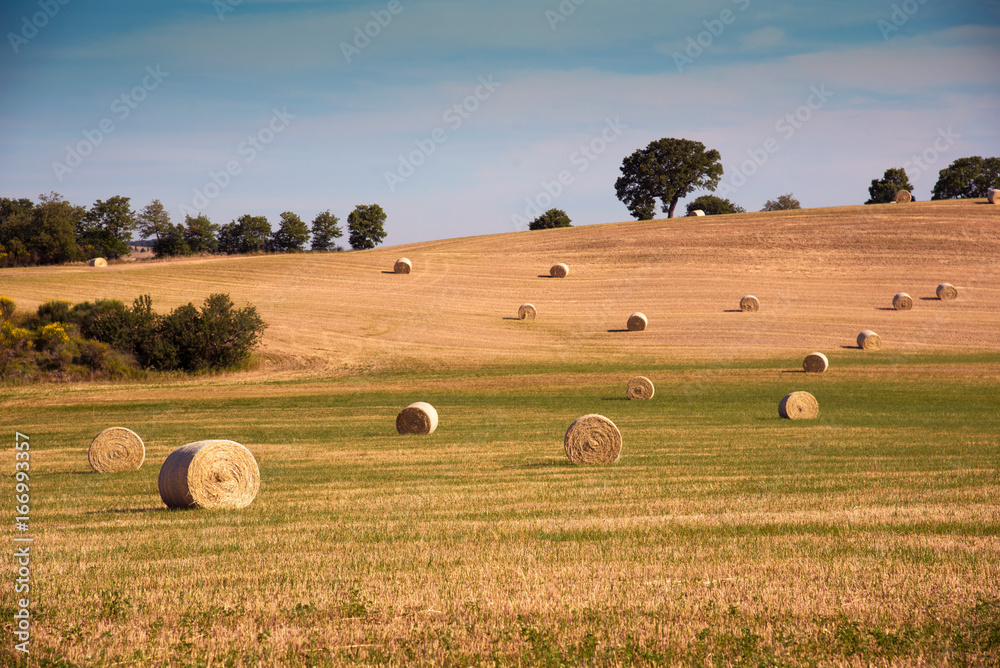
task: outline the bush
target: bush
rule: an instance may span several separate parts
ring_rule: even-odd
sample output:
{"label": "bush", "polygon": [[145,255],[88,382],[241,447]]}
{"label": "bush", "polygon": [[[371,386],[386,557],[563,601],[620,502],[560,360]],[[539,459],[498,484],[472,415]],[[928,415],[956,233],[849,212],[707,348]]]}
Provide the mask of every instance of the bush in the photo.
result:
{"label": "bush", "polygon": [[571,220],[564,210],[552,208],[547,211],[529,223],[528,228],[530,230],[549,229],[571,227]]}
{"label": "bush", "polygon": [[745,213],[745,209],[725,199],[712,195],[703,195],[688,203],[686,207],[688,215],[696,210],[701,210],[707,215],[718,215],[738,213]]}
{"label": "bush", "polygon": [[761,211],[768,212],[786,210],[801,209],[800,202],[794,197],[792,193],[788,193],[778,197],[774,200],[767,200]]}

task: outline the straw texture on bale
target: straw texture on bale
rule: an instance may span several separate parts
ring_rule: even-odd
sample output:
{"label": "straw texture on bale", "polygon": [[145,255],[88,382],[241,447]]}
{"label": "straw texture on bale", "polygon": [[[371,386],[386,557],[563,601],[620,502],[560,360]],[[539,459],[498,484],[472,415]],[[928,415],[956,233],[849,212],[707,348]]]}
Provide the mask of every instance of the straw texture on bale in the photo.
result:
{"label": "straw texture on bale", "polygon": [[802,419],[815,419],[818,415],[818,403],[815,397],[808,392],[798,391],[787,395],[779,402],[779,413],[780,417],[793,420]]}
{"label": "straw texture on bale", "polygon": [[892,302],[894,309],[898,311],[903,310],[911,310],[913,305],[911,297],[906,293],[898,293],[893,298]]}
{"label": "straw texture on bale", "polygon": [[537,310],[535,306],[529,303],[525,303],[520,306],[518,310],[518,318],[522,320],[532,320],[536,318],[537,314]]}
{"label": "straw texture on bale", "polygon": [[990,203],[995,204],[1000,204],[1000,189],[989,189],[987,195],[987,199]]}
{"label": "straw texture on bale", "polygon": [[871,330],[863,330],[857,337],[857,344],[861,349],[874,351],[879,350],[882,346],[882,340],[878,334]]}
{"label": "straw texture on bale", "polygon": [[165,460],[159,472],[158,485],[161,498],[169,508],[237,509],[246,507],[253,501],[259,490],[260,476],[258,465],[252,453],[242,445],[232,440],[205,440],[187,444],[176,449]]}
{"label": "straw texture on bale", "polygon": [[688,217],[697,217],[704,216],[706,215],[704,211],[699,209],[698,209],[691,211],[688,215]]}
{"label": "straw texture on bale", "polygon": [[642,312],[635,312],[630,315],[627,321],[627,327],[628,331],[644,331],[648,323],[647,317]]}
{"label": "straw texture on bale", "polygon": [[103,258],[97,257],[99,258],[94,258],[89,261],[89,266],[94,267],[103,268],[108,266],[107,261]]}
{"label": "straw texture on bale", "polygon": [[631,400],[644,400],[651,399],[654,395],[655,389],[652,383],[648,378],[641,376],[637,376],[629,381],[627,385],[626,392],[627,398]]}
{"label": "straw texture on bale", "polygon": [[396,421],[397,433],[405,435],[424,435],[433,433],[438,425],[438,415],[436,409],[426,402],[416,402],[411,404],[398,414]]}
{"label": "straw texture on bale", "polygon": [[823,353],[815,352],[806,356],[803,362],[803,368],[805,372],[812,373],[822,373],[826,371],[829,365],[828,359]]}
{"label": "straw texture on bale", "polygon": [[957,289],[952,285],[948,283],[942,283],[937,287],[936,292],[938,299],[943,301],[948,300],[953,300],[957,299],[958,293]]}
{"label": "straw texture on bale", "polygon": [[136,470],[142,466],[145,456],[144,442],[134,431],[121,427],[111,427],[100,432],[91,442],[88,452],[89,463],[94,471],[101,473],[116,472]]}
{"label": "straw texture on bale", "polygon": [[759,300],[754,295],[745,295],[740,301],[740,309],[744,312],[755,312],[759,310],[760,306]]}
{"label": "straw texture on bale", "polygon": [[910,192],[906,190],[898,190],[895,196],[895,203],[908,203],[912,201],[912,196]]}
{"label": "straw texture on bale", "polygon": [[559,263],[550,267],[550,277],[559,278],[563,278],[567,277],[569,272],[569,266],[563,263]]}
{"label": "straw texture on bale", "polygon": [[564,451],[572,464],[595,464],[616,462],[620,457],[622,446],[622,438],[618,429],[610,419],[597,414],[589,414],[575,420],[567,430],[564,439]]}
{"label": "straw texture on bale", "polygon": [[397,260],[394,265],[394,273],[399,274],[410,274],[412,269],[412,264],[410,260],[404,257]]}

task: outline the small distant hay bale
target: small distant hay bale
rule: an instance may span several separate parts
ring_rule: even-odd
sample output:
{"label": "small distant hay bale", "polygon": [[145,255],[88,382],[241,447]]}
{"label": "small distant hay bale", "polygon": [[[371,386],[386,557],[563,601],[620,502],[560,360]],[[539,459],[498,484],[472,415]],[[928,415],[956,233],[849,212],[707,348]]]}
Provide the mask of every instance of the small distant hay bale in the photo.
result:
{"label": "small distant hay bale", "polygon": [[622,446],[621,433],[611,420],[598,414],[589,414],[575,420],[567,430],[564,439],[564,451],[572,464],[595,464],[616,462],[620,457]]}
{"label": "small distant hay bale", "polygon": [[706,215],[704,211],[699,209],[695,209],[688,214],[688,217],[699,217],[704,216]]}
{"label": "small distant hay bale", "polygon": [[626,395],[629,400],[646,400],[651,399],[654,395],[655,389],[651,381],[647,378],[643,376],[637,376],[628,382],[626,390]]}
{"label": "small distant hay bale", "polygon": [[106,259],[102,258],[103,257],[94,258],[88,261],[88,265],[92,267],[102,268],[106,268],[108,265]]}
{"label": "small distant hay bale", "polygon": [[819,408],[817,400],[811,393],[803,391],[796,391],[785,396],[779,403],[779,413],[780,417],[791,420],[806,419],[815,419],[818,415]]}
{"label": "small distant hay bale", "polygon": [[404,257],[397,260],[394,265],[394,273],[399,274],[410,274],[412,270],[412,264],[409,259]]}
{"label": "small distant hay bale", "polygon": [[161,498],[169,508],[237,509],[247,507],[254,499],[259,491],[260,475],[257,463],[252,453],[244,446],[234,441],[213,439],[189,443],[174,450],[164,462],[159,472],[158,487]]}
{"label": "small distant hay bale", "polygon": [[996,204],[1000,204],[1000,189],[989,189],[987,195],[987,199],[989,203]]}
{"label": "small distant hay bale", "polygon": [[569,268],[567,264],[563,263],[559,263],[554,265],[550,268],[550,277],[557,278],[563,278],[567,277],[569,272]]}
{"label": "small distant hay bale", "polygon": [[898,311],[907,310],[911,310],[913,305],[912,298],[906,293],[898,293],[893,298],[892,302],[894,309]]}
{"label": "small distant hay bale", "polygon": [[760,302],[754,295],[745,295],[740,301],[740,309],[744,312],[757,312],[760,307]]}
{"label": "small distant hay bale", "polygon": [[628,331],[644,331],[648,324],[648,319],[642,312],[635,312],[630,315],[627,321],[627,327]]}
{"label": "small distant hay bale", "polygon": [[895,203],[910,203],[912,200],[912,196],[910,192],[906,190],[898,190],[895,196]]}
{"label": "small distant hay bale", "polygon": [[865,330],[857,335],[857,345],[862,349],[868,351],[878,351],[882,346],[882,341],[879,335],[875,332],[871,330]]}
{"label": "small distant hay bale", "polygon": [[942,283],[937,287],[936,292],[938,299],[944,301],[957,299],[958,295],[957,289],[952,285],[948,283]]}
{"label": "small distant hay bale", "polygon": [[823,353],[817,352],[808,354],[803,361],[803,368],[806,373],[822,373],[826,371],[829,365],[828,359]]}
{"label": "small distant hay bale", "polygon": [[518,310],[518,318],[522,320],[534,320],[537,315],[537,309],[533,304],[525,303],[520,306]]}
{"label": "small distant hay bale", "polygon": [[92,440],[88,452],[89,462],[93,470],[99,473],[105,473],[137,470],[142,466],[145,456],[144,441],[133,431],[123,427],[111,427],[102,431]]}
{"label": "small distant hay bale", "polygon": [[438,415],[436,409],[426,402],[413,402],[397,415],[396,422],[397,432],[402,435],[425,435],[433,433],[438,425]]}

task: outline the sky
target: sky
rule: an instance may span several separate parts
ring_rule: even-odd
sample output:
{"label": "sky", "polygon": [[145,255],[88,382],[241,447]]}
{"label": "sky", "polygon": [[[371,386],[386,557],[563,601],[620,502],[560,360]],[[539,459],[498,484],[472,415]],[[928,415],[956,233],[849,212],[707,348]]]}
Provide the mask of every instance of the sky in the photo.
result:
{"label": "sky", "polygon": [[181,0],[166,2],[59,0],[6,0],[0,10],[0,196],[33,198],[53,191],[84,207],[116,195],[128,196],[136,210],[158,198],[176,223],[200,212],[222,225],[244,214],[265,215],[276,228],[281,212],[292,210],[308,222],[328,208],[344,222],[355,205],[377,203],[388,213],[386,245],[515,231],[549,207],[564,209],[576,225],[630,220],[627,208],[616,198],[614,186],[624,157],[662,137],[692,139],[720,152],[725,172],[716,193],[751,211],[789,191],[806,207],[862,204],[870,182],[890,167],[906,167],[917,200],[928,199],[939,171],[961,156],[1000,156],[1000,0],[945,2],[941,0],[709,0],[702,2],[594,0],[389,0],[333,2],[306,0]]}

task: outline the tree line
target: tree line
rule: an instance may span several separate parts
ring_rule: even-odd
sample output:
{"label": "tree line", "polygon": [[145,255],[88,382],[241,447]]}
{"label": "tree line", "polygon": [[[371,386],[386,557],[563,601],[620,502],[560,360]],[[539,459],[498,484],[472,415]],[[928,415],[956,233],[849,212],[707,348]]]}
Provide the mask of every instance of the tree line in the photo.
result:
{"label": "tree line", "polygon": [[[338,217],[327,210],[316,215],[310,227],[295,213],[288,211],[281,214],[278,227],[274,230],[266,217],[246,214],[224,225],[215,224],[204,214],[185,216],[184,223],[174,224],[160,200],[154,200],[138,212],[133,211],[129,197],[119,196],[97,201],[88,209],[70,203],[56,193],[40,196],[37,203],[27,199],[0,198],[0,267],[58,264],[100,257],[114,259],[128,254],[130,241],[136,232],[144,239],[152,240],[152,248],[160,256],[177,256],[206,253],[227,254],[303,252],[311,239],[310,251],[344,250],[335,243],[344,233]],[[378,204],[357,206],[347,217],[348,244],[356,250],[373,248],[384,241],[386,214]]]}

